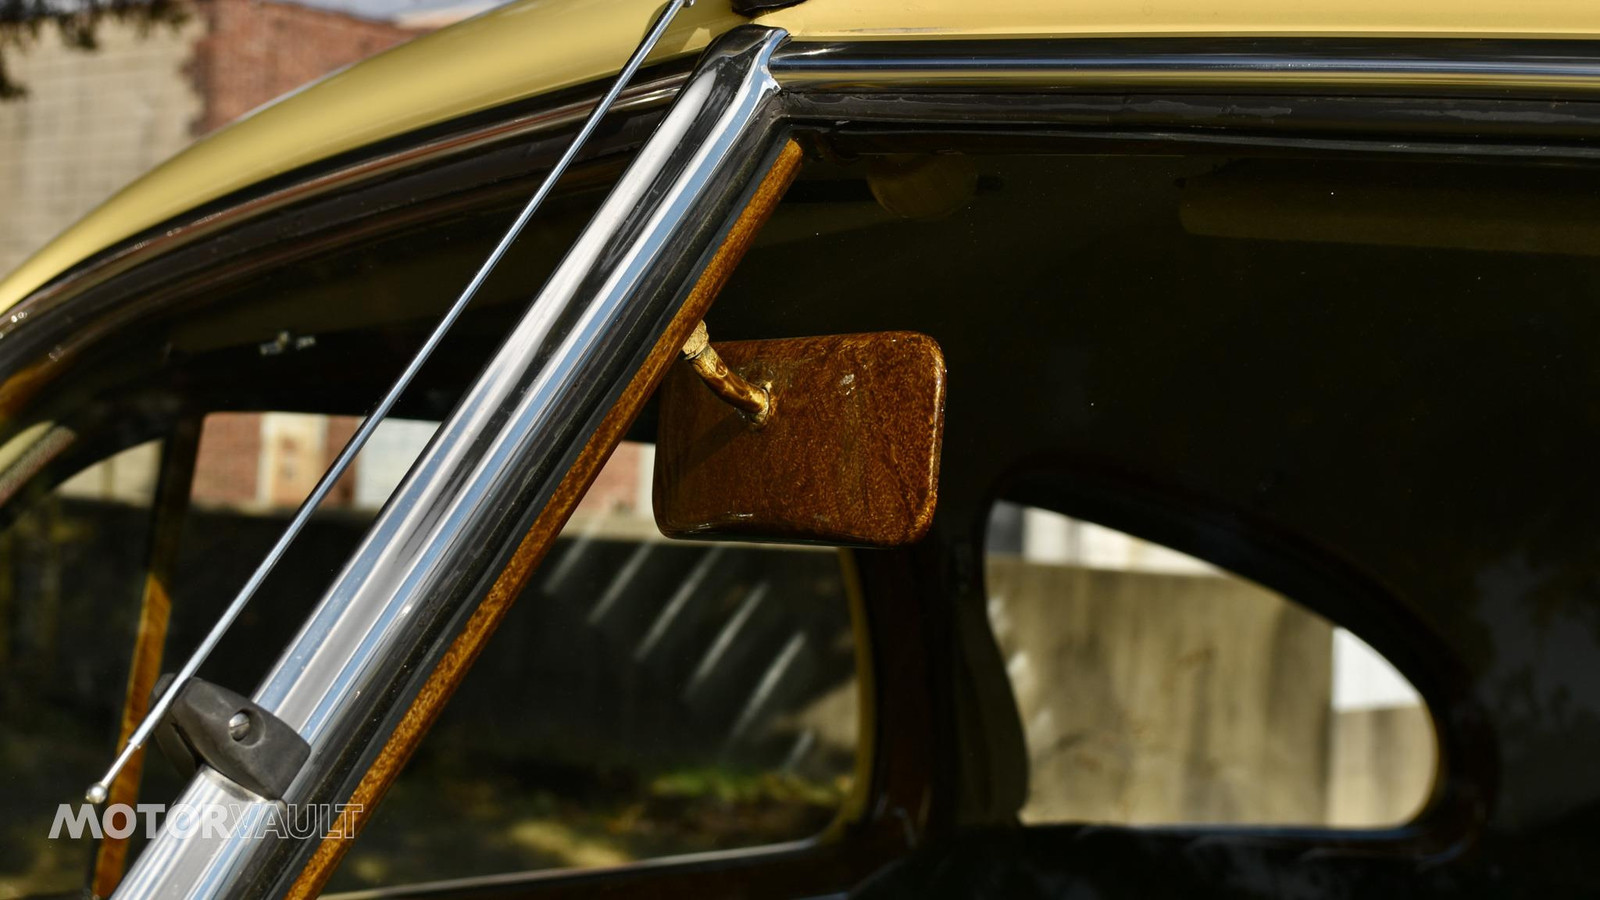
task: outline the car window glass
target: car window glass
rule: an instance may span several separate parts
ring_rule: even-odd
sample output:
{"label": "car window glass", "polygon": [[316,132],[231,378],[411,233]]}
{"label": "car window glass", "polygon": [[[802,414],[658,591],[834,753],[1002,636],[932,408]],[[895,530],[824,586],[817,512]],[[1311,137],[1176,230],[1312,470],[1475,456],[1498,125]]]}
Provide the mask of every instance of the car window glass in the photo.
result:
{"label": "car window glass", "polygon": [[77,890],[83,885],[92,843],[49,837],[58,804],[77,800],[86,785],[84,773],[103,765],[116,741],[127,674],[139,612],[152,499],[159,468],[160,442],[148,442],[130,448],[83,469],[40,497],[12,500],[25,507],[0,533],[0,897],[23,897]]}
{"label": "car window glass", "polygon": [[1021,818],[1030,823],[1073,821],[1147,825],[1200,823],[1380,827],[1406,822],[1421,808],[1433,784],[1436,751],[1431,720],[1416,691],[1391,665],[1355,636],[1270,590],[1174,550],[1096,524],[1003,501],[992,510],[986,564],[989,618],[1003,653],[1025,731],[1030,761],[1030,790]]}
{"label": "car window glass", "polygon": [[[175,554],[165,586],[172,611],[161,645],[161,672],[181,666],[280,534],[304,496],[482,261],[529,190],[520,177],[488,183],[453,178],[431,183],[430,193],[405,193],[403,203],[446,203],[451,210],[421,229],[409,217],[375,213],[354,226],[338,211],[285,254],[278,234],[270,259],[257,258],[247,238],[225,262],[204,262],[213,276],[171,291],[129,286],[107,323],[97,312],[33,318],[35,343],[16,343],[0,435],[0,536],[32,549],[13,572],[15,602],[0,599],[0,717],[0,778],[26,781],[0,809],[0,896],[85,889],[93,840],[48,840],[56,805],[75,803],[115,754],[151,540],[149,504],[132,516],[133,497],[156,485],[154,440],[198,426],[201,435],[187,507],[175,521]],[[525,306],[527,283],[537,283],[571,243],[626,157],[609,153],[549,201],[535,227],[513,249],[372,440],[199,671],[201,679],[249,695],[318,600],[434,428]],[[137,774],[138,802],[171,803],[186,781],[152,751]],[[139,480],[120,456],[85,473],[126,448],[146,444]],[[127,843],[128,865],[141,852],[146,830],[139,826]],[[39,602],[39,592],[59,591],[61,601]],[[10,816],[13,801],[31,811]],[[83,504],[95,505],[81,528]]]}
{"label": "car window glass", "polygon": [[329,888],[336,890],[549,868],[593,868],[696,852],[749,847],[815,836],[833,820],[851,787],[858,736],[854,639],[838,553],[829,549],[665,541],[654,526],[649,499],[654,446],[624,442],[599,475],[546,559],[345,859]]}
{"label": "car window glass", "polygon": [[[152,544],[151,511],[161,466],[162,442],[149,440],[80,470],[36,498],[33,483],[22,485],[5,510],[25,509],[0,532],[0,786],[0,899],[81,889],[96,845],[88,832],[51,836],[60,804],[73,804],[116,747]],[[169,614],[160,641],[161,671],[173,672],[211,626],[360,421],[356,417],[284,412],[225,412],[203,417],[186,510],[181,510],[176,562],[165,586]],[[251,692],[435,429],[436,423],[395,418],[382,424],[347,476],[313,517],[307,540],[297,542],[201,672],[206,679],[242,693]],[[137,802],[171,803],[188,780],[154,749],[139,770]],[[149,835],[139,826],[127,838],[127,861],[137,858]]]}
{"label": "car window glass", "polygon": [[[196,456],[189,508],[185,514],[173,582],[173,614],[166,655],[166,670],[174,668],[197,644],[288,525],[289,520],[360,423],[359,417],[283,411],[217,412],[204,417]],[[438,423],[406,419],[386,419],[313,515],[302,538],[295,541],[199,673],[207,680],[245,694],[254,690],[366,532],[375,515],[432,435]],[[162,778],[169,768],[160,764],[153,777]]]}

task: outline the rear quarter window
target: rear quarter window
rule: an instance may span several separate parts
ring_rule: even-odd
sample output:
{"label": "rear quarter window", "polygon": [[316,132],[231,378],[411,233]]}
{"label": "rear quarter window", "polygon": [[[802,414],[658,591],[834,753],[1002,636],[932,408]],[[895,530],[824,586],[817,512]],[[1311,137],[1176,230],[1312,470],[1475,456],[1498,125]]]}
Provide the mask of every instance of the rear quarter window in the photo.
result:
{"label": "rear quarter window", "polygon": [[1406,823],[1422,808],[1433,785],[1436,755],[1432,722],[1416,691],[1391,665],[1357,637],[1287,598],[1200,560],[1109,528],[1033,507],[1001,502],[991,512],[986,569],[988,610],[1025,727],[1031,786],[1021,817],[1028,823],[1093,822],[1139,825],[1214,824],[1382,828]]}

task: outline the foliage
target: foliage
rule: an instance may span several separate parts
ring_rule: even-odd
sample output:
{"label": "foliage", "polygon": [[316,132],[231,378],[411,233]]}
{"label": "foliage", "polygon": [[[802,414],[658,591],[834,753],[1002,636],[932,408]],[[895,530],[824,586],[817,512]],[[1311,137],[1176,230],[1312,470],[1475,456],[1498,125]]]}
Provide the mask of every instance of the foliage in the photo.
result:
{"label": "foliage", "polygon": [[84,51],[98,50],[98,31],[107,19],[136,26],[141,36],[160,26],[176,27],[186,21],[191,11],[186,0],[0,0],[0,101],[15,99],[26,94],[26,86],[16,81],[7,68],[7,52],[22,50],[36,43],[48,32],[54,31],[67,46]]}

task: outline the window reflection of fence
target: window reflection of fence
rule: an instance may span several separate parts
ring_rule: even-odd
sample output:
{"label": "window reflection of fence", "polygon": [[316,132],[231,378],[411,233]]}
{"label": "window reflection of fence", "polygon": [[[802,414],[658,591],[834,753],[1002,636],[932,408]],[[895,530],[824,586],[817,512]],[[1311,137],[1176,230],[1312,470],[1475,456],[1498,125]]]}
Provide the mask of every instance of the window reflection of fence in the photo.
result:
{"label": "window reflection of fence", "polygon": [[617,451],[346,861],[332,887],[339,890],[548,867],[591,867],[693,852],[746,847],[813,836],[832,819],[850,785],[856,747],[857,714],[853,638],[838,560],[833,550],[667,541],[656,531],[648,499],[653,447],[626,443]]}
{"label": "window reflection of fence", "polygon": [[[350,887],[554,866],[585,866],[804,838],[826,826],[849,789],[857,741],[853,637],[836,554],[826,549],[668,542],[655,530],[649,504],[651,446],[622,445],[349,858],[337,884]],[[56,802],[79,791],[113,745],[137,611],[159,445],[129,449],[76,475],[0,536],[0,749],[19,785],[0,797],[0,837],[13,852],[0,855],[0,889],[30,894],[71,891],[83,875],[85,846],[44,840]],[[280,414],[229,414],[208,417],[173,585],[168,661],[188,653],[288,520],[307,471],[317,473],[355,420]],[[432,433],[427,423],[401,423],[376,437],[352,487],[316,517],[201,672],[209,680],[245,691],[256,684],[365,531],[371,515]],[[149,761],[140,800],[171,800],[182,782],[163,760]]]}

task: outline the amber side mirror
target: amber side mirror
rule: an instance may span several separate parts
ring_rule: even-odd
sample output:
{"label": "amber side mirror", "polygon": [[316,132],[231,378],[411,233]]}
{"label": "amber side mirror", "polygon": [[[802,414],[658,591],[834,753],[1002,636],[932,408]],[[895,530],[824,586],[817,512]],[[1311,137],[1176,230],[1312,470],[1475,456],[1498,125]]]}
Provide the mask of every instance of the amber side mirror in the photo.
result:
{"label": "amber side mirror", "polygon": [[687,361],[676,362],[660,388],[660,422],[654,474],[654,513],[660,531],[673,538],[803,542],[891,548],[913,543],[926,534],[936,505],[945,398],[945,365],[939,345],[927,336],[907,331],[714,344],[729,370],[766,391],[771,405],[763,419],[738,409],[716,393]]}

